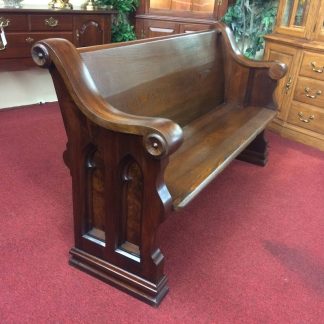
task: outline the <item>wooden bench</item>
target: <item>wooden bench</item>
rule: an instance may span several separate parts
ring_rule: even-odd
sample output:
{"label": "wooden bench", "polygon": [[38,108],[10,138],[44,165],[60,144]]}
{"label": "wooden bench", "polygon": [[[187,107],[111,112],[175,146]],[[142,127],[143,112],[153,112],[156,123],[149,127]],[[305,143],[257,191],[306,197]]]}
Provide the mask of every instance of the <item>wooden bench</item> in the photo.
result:
{"label": "wooden bench", "polygon": [[267,161],[267,146],[264,136],[264,129],[276,114],[276,106],[273,97],[277,82],[285,73],[286,66],[277,62],[263,62],[246,60],[239,52],[229,29],[219,22],[215,30],[197,33],[76,49],[71,43],[62,39],[50,39],[39,42],[33,47],[32,53],[35,63],[49,69],[55,85],[68,139],[67,148],[63,156],[72,176],[74,221],[75,227],[75,247],[71,249],[71,264],[153,305],[158,305],[168,291],[167,278],[163,271],[164,258],[156,243],[157,230],[170,210],[177,210],[185,206],[235,158],[262,165]]}

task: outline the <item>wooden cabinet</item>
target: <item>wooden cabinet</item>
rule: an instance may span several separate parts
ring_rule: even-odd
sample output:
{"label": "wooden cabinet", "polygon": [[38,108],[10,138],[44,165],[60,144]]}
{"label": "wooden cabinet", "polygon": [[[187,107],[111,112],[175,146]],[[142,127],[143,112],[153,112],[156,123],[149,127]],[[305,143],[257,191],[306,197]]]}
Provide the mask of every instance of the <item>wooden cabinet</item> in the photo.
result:
{"label": "wooden cabinet", "polygon": [[322,4],[320,0],[313,1],[307,0],[280,0],[276,26],[273,34],[266,36],[266,40],[265,59],[274,60],[279,60],[287,64],[288,70],[286,77],[282,79],[275,95],[279,105],[279,112],[277,117],[271,125],[271,129],[286,137],[290,138],[322,150],[324,150],[324,39],[324,3]]}
{"label": "wooden cabinet", "polygon": [[220,19],[226,12],[228,6],[234,2],[234,0],[150,0],[142,0],[142,1],[136,15],[136,33],[138,38],[147,38],[182,33],[186,33],[203,30],[207,30],[213,28],[215,21]]}
{"label": "wooden cabinet", "polygon": [[[25,7],[18,9],[0,8],[0,23],[3,27],[2,37],[0,41],[0,70],[22,69],[29,66],[34,66],[31,57],[30,51],[33,44],[42,39],[57,37],[67,39],[79,47],[109,43],[111,39],[111,18],[115,11],[102,11],[68,10],[54,10],[45,8],[33,7]],[[3,45],[6,40],[7,44]]]}

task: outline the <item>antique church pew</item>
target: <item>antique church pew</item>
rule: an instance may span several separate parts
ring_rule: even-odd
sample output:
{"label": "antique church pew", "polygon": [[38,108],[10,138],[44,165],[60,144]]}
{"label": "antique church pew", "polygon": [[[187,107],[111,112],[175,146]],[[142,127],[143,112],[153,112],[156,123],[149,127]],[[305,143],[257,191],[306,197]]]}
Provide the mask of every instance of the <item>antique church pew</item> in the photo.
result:
{"label": "antique church pew", "polygon": [[75,246],[71,250],[71,264],[123,290],[152,305],[158,305],[168,291],[167,278],[163,271],[164,257],[156,243],[156,235],[158,228],[170,211],[183,208],[190,202],[235,158],[265,166],[267,159],[267,143],[264,137],[264,129],[276,114],[276,104],[273,99],[278,80],[285,75],[286,66],[278,62],[264,62],[247,60],[239,53],[229,29],[219,22],[215,30],[190,34],[142,40],[127,43],[103,45],[78,49],[64,39],[50,39],[38,42],[33,48],[32,53],[35,62],[40,66],[48,68],[53,78],[68,139],[66,150],[62,156],[72,175]]}

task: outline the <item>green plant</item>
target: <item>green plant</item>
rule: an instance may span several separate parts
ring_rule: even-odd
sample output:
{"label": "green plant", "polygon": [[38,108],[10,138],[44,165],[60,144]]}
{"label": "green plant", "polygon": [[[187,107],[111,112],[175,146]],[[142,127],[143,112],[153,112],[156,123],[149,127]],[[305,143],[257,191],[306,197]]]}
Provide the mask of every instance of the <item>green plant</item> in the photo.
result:
{"label": "green plant", "polygon": [[134,31],[134,27],[129,23],[127,17],[122,16],[124,15],[119,14],[115,20],[114,18],[114,22],[112,26],[112,42],[119,42],[135,40],[136,36]]}
{"label": "green plant", "polygon": [[263,37],[264,35],[272,32],[274,25],[278,7],[278,0],[237,0],[235,4],[229,7],[228,11],[223,18],[223,21],[232,29],[241,52],[246,56],[250,58],[255,58],[258,52],[264,49],[264,41]]}
{"label": "green plant", "polygon": [[134,28],[130,23],[128,17],[129,14],[135,11],[138,5],[138,0],[96,0],[95,4],[99,7],[103,7],[103,8],[111,6],[118,11],[117,17],[114,17],[112,25],[112,42],[119,42],[128,41],[136,39]]}

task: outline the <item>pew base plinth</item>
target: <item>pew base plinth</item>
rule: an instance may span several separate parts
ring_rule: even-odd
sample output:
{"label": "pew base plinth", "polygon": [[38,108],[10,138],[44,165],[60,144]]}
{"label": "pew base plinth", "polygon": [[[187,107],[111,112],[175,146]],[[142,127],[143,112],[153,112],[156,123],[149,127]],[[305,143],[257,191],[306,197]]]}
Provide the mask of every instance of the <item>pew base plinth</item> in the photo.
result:
{"label": "pew base plinth", "polygon": [[145,279],[135,275],[129,272],[106,261],[93,256],[77,248],[72,248],[70,251],[71,258],[70,256],[69,264],[107,283],[152,306],[158,306],[169,291],[167,276],[165,274],[157,285]]}

